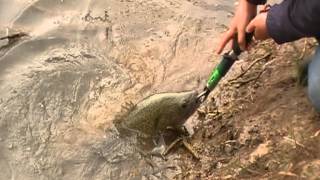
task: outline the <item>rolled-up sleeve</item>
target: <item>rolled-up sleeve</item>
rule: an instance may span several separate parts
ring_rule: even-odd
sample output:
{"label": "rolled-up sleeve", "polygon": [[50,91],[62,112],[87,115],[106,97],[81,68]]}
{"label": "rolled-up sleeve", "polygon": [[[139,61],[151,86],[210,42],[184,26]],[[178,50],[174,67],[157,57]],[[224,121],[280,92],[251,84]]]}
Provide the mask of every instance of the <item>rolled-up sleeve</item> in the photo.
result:
{"label": "rolled-up sleeve", "polygon": [[248,2],[252,4],[257,5],[265,4],[267,0],[247,0]]}
{"label": "rolled-up sleeve", "polygon": [[284,0],[282,3],[273,5],[268,13],[267,18],[267,29],[270,36],[279,44],[292,41],[299,39],[303,37],[313,37],[320,38],[320,0]]}

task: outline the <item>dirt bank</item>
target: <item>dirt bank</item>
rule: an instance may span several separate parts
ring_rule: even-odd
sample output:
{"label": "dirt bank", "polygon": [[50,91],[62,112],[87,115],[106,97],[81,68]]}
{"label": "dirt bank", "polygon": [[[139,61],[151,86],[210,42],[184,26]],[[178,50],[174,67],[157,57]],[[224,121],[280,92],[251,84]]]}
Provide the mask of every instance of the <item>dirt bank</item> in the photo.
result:
{"label": "dirt bank", "polygon": [[235,66],[232,73],[221,83],[210,101],[199,110],[199,118],[201,122],[190,141],[201,156],[200,161],[196,161],[187,155],[182,158],[184,163],[184,172],[179,177],[194,179],[195,178],[224,179],[316,179],[319,175],[319,164],[320,154],[318,150],[320,138],[319,136],[320,122],[319,116],[310,104],[306,92],[306,88],[298,85],[297,78],[298,63],[303,62],[303,58],[312,52],[316,43],[312,40],[301,40],[301,41],[280,46],[270,42],[265,42],[256,47]]}

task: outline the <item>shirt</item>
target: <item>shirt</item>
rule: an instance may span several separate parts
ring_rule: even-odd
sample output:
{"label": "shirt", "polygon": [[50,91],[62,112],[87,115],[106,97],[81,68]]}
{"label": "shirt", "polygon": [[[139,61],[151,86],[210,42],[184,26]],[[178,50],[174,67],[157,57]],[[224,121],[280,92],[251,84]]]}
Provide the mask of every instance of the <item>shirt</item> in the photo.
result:
{"label": "shirt", "polygon": [[[303,37],[314,37],[320,40],[320,0],[283,0],[280,4],[276,4],[271,7],[268,13],[267,18],[267,29],[270,37],[274,39],[277,43],[281,44],[287,42],[297,40]],[[254,5],[265,4],[267,0],[246,0]]]}

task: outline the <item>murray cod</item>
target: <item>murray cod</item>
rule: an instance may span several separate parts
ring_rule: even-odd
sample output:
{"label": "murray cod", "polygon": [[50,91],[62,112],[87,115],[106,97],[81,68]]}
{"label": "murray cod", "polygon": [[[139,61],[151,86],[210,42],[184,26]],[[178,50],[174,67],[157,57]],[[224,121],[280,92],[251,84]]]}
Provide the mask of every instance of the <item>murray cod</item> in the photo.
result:
{"label": "murray cod", "polygon": [[154,136],[158,133],[170,127],[176,129],[182,127],[182,126],[188,118],[190,116],[195,112],[199,105],[197,98],[198,93],[195,91],[187,91],[189,92],[172,93],[168,93],[156,94],[148,97],[132,107],[129,111],[118,118],[115,124],[118,130],[121,129],[131,130],[135,132],[141,133],[148,136]]}

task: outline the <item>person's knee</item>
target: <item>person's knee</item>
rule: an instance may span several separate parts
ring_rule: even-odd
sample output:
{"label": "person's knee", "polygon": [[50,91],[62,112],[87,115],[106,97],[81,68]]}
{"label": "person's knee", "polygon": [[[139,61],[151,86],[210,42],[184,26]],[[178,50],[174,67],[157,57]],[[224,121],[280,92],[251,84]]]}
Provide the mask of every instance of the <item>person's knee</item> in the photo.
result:
{"label": "person's knee", "polygon": [[312,60],[309,65],[308,70],[308,92],[309,98],[312,103],[318,112],[320,112],[320,49],[319,46]]}
{"label": "person's knee", "polygon": [[309,98],[315,108],[319,113],[320,111],[320,86],[319,84],[309,83],[308,86],[308,92]]}

